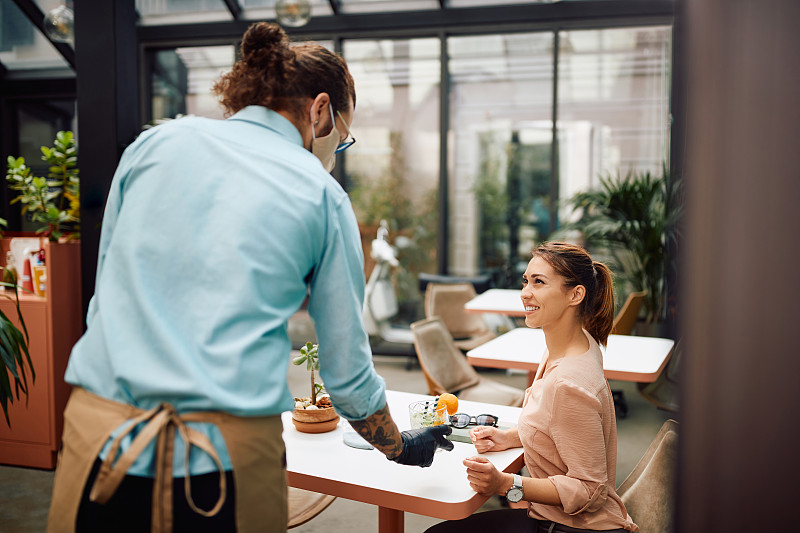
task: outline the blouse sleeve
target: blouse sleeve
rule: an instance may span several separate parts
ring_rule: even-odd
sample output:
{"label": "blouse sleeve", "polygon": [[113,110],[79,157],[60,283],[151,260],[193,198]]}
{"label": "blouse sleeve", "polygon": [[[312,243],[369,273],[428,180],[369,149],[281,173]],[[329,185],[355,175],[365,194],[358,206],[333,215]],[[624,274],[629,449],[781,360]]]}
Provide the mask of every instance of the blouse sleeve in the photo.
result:
{"label": "blouse sleeve", "polygon": [[561,499],[564,512],[571,515],[598,510],[606,501],[608,490],[608,479],[605,442],[602,423],[602,411],[600,402],[594,394],[574,384],[562,382],[557,385],[554,400],[550,432],[558,453],[566,467],[566,474],[550,476],[550,480],[554,483]]}

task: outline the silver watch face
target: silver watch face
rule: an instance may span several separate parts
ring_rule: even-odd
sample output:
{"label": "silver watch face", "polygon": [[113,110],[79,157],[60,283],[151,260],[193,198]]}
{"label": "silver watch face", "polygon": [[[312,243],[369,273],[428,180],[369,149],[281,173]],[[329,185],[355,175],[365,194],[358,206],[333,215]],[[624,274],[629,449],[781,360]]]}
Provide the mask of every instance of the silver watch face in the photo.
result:
{"label": "silver watch face", "polygon": [[520,488],[515,486],[508,490],[506,494],[506,497],[509,502],[515,503],[521,501],[523,496],[523,490]]}

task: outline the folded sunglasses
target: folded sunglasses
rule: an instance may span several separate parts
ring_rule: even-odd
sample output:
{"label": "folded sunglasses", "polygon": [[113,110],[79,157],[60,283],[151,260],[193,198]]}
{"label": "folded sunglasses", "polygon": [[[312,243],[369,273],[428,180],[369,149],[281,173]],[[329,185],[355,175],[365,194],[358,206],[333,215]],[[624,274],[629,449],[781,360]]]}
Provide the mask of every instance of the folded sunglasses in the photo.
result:
{"label": "folded sunglasses", "polygon": [[475,417],[473,417],[465,413],[456,413],[450,416],[450,425],[455,428],[464,428],[470,425],[487,426],[491,426],[496,427],[499,419],[495,415],[485,414],[481,414]]}

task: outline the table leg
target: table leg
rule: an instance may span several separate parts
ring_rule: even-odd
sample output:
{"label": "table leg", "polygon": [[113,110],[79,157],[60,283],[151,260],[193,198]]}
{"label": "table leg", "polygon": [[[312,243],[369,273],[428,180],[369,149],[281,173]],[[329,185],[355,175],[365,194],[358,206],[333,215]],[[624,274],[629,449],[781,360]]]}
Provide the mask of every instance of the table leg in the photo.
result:
{"label": "table leg", "polygon": [[534,380],[536,373],[536,371],[529,371],[528,374],[527,383],[527,387],[530,387],[532,384]]}
{"label": "table leg", "polygon": [[404,533],[404,512],[399,510],[384,507],[380,506],[379,509],[379,533]]}

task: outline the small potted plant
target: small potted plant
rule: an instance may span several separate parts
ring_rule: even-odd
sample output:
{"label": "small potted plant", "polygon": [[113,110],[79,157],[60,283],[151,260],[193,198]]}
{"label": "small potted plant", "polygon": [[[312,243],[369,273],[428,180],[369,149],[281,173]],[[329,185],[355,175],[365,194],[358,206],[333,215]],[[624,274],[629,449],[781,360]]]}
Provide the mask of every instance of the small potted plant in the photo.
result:
{"label": "small potted plant", "polygon": [[292,416],[292,422],[299,431],[309,433],[320,433],[335,429],[340,419],[333,407],[329,396],[323,393],[324,389],[322,385],[316,382],[315,371],[319,369],[318,352],[318,345],[307,342],[305,346],[301,347],[299,355],[292,360],[293,364],[298,365],[305,363],[310,373],[311,387],[311,397],[295,398],[295,406]]}
{"label": "small potted plant", "polygon": [[23,157],[16,158],[8,156],[6,178],[10,188],[18,194],[9,203],[22,203],[22,215],[30,215],[32,221],[38,225],[37,233],[54,243],[61,240],[74,241],[80,239],[80,188],[79,171],[77,167],[77,149],[73,133],[69,131],[59,131],[52,147],[41,146],[42,155],[41,159],[49,164],[47,178],[34,176],[32,169],[27,166]]}

